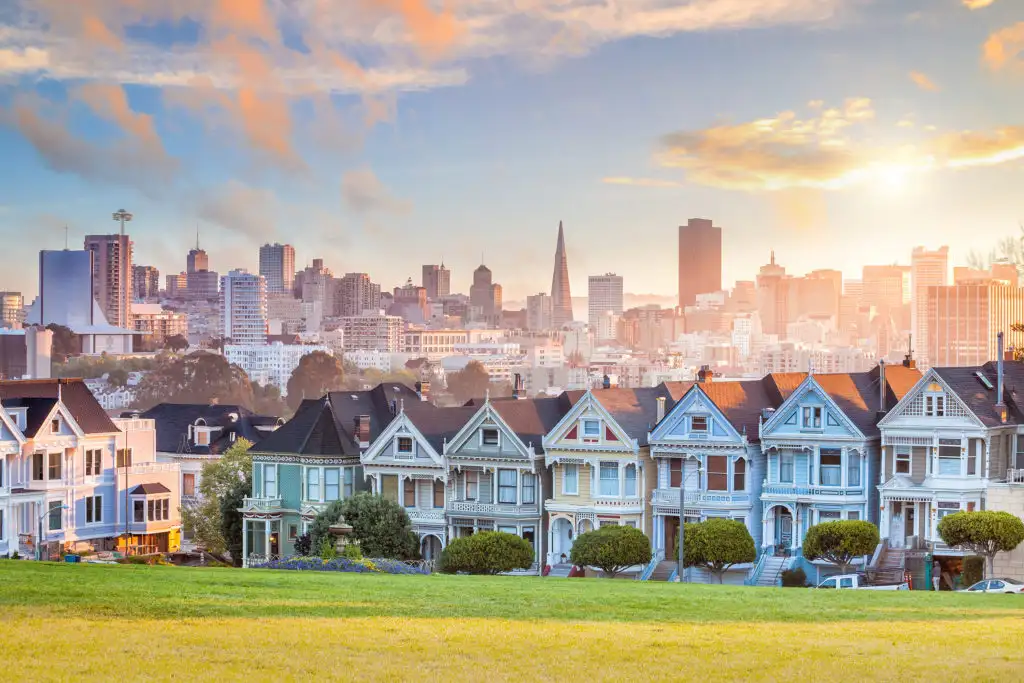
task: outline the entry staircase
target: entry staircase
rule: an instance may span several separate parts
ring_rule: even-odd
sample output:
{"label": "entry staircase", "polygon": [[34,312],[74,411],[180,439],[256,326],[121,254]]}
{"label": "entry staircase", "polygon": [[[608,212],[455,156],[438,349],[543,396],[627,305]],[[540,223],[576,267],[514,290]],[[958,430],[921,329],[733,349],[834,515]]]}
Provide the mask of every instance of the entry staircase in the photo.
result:
{"label": "entry staircase", "polygon": [[869,580],[881,584],[890,584],[899,583],[905,580],[906,568],[906,550],[899,548],[890,548],[883,544],[877,561],[870,565],[867,572]]}
{"label": "entry staircase", "polygon": [[657,564],[649,580],[654,581],[668,581],[675,571],[677,567],[677,560],[663,560]]}
{"label": "entry staircase", "polygon": [[568,578],[574,566],[570,564],[558,564],[552,566],[548,574],[548,577],[557,578]]}
{"label": "entry staircase", "polygon": [[779,585],[781,572],[786,569],[790,558],[783,556],[776,556],[772,555],[765,558],[760,574],[755,585],[762,587],[774,587]]}

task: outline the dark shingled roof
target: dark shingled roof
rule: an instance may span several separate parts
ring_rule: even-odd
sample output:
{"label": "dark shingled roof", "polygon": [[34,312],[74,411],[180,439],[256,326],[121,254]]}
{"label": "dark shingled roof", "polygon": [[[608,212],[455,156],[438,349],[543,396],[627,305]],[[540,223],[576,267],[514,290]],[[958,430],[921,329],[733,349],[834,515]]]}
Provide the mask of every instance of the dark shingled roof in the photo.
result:
{"label": "dark shingled roof", "polygon": [[[237,438],[244,438],[256,444],[264,435],[256,429],[257,425],[274,425],[279,418],[271,416],[257,416],[245,407],[236,405],[183,404],[162,403],[138,415],[142,418],[155,420],[157,451],[169,453],[217,454],[225,451],[233,444],[230,436],[233,432]],[[214,433],[209,446],[198,445],[188,439],[189,427],[195,424],[201,417],[209,427],[221,427],[220,431]],[[131,417],[137,413],[124,412],[121,417]]]}
{"label": "dark shingled roof", "polygon": [[[1001,417],[995,407],[997,402],[998,368],[996,362],[990,362],[980,367],[968,367],[934,368],[935,373],[953,390],[970,411],[976,415],[986,427],[996,427],[1002,425]],[[1007,424],[1019,424],[1024,423],[1022,412],[1024,401],[1024,364],[1016,361],[1005,361],[1004,366],[1004,401],[1007,406]],[[979,371],[991,382],[992,389],[986,388],[976,375]]]}
{"label": "dark shingled roof", "polygon": [[170,493],[170,489],[161,483],[145,483],[140,485],[139,485],[130,490],[129,495],[153,495],[157,494]]}
{"label": "dark shingled roof", "polygon": [[[668,414],[678,399],[684,395],[692,383],[663,383],[655,387],[597,389],[592,391],[593,395],[626,433],[629,437],[637,440],[640,446],[646,446],[648,433],[652,431],[657,421],[657,398],[665,398],[666,402],[665,413]],[[585,391],[571,391],[566,393],[573,405],[585,395]]]}
{"label": "dark shingled roof", "polygon": [[5,408],[26,408],[26,426],[22,433],[29,439],[36,436],[57,403],[57,399],[37,398],[13,398],[3,400],[2,403]]}
{"label": "dark shingled roof", "polygon": [[478,412],[479,408],[468,406],[464,406],[441,408],[427,402],[418,401],[405,403],[405,413],[407,417],[430,444],[433,449],[439,454],[443,453],[444,443],[451,440],[467,423]]}
{"label": "dark shingled roof", "polygon": [[573,405],[564,393],[557,397],[545,397],[508,401],[502,401],[491,403],[494,409],[524,444],[533,446],[537,454],[543,453],[543,439],[560,421]]}
{"label": "dark shingled roof", "polygon": [[713,381],[697,385],[723,414],[733,427],[741,434],[745,434],[750,443],[759,443],[759,426],[763,410],[767,408],[776,408],[783,402],[782,393],[770,375],[760,380],[744,381]]}
{"label": "dark shingled roof", "polygon": [[9,399],[56,399],[59,393],[62,401],[74,419],[86,434],[105,434],[116,433],[120,431],[114,424],[85,384],[81,379],[0,381],[0,398],[6,406]]}

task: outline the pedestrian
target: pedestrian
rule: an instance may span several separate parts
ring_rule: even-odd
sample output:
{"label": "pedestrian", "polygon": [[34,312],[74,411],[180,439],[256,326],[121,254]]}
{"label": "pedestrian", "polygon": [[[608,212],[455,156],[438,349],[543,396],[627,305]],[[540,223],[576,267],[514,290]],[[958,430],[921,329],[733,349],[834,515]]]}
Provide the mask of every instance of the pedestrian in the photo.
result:
{"label": "pedestrian", "polygon": [[940,564],[937,560],[933,562],[932,571],[932,578],[933,590],[938,591],[940,590],[941,577],[942,569]]}

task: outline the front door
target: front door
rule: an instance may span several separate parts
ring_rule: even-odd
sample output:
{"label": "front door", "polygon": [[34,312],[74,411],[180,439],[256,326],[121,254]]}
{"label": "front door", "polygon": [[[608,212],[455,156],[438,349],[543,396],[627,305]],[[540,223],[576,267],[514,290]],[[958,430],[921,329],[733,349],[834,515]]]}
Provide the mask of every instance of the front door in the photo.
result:
{"label": "front door", "polygon": [[678,517],[665,517],[665,542],[664,546],[665,550],[666,558],[671,558],[676,557],[677,553],[678,544],[679,524]]}
{"label": "front door", "polygon": [[906,503],[905,506],[904,518],[905,522],[904,535],[907,540],[906,545],[910,545],[909,539],[915,535],[916,526],[915,521],[916,504],[912,503]]}
{"label": "front door", "polygon": [[791,514],[787,511],[780,511],[778,518],[779,524],[779,549],[787,550],[792,547],[793,537],[793,522]]}
{"label": "front door", "polygon": [[279,534],[275,532],[270,535],[270,554],[273,556],[277,556],[280,554],[279,547]]}

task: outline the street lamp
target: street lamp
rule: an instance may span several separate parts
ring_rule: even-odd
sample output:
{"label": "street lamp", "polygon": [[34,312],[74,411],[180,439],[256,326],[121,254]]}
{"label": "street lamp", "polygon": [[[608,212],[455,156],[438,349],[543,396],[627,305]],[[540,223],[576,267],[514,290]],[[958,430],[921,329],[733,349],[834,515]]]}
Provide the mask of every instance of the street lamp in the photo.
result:
{"label": "street lamp", "polygon": [[43,519],[55,510],[66,510],[70,509],[65,503],[60,506],[55,508],[44,510],[39,517],[38,523],[39,531],[39,535],[36,547],[36,560],[41,561],[43,557],[42,553],[43,533]]}
{"label": "street lamp", "polygon": [[122,208],[112,214],[113,221],[119,221],[121,225],[120,235],[124,237],[125,231],[125,223],[129,222],[133,219],[133,215]]}
{"label": "street lamp", "polygon": [[685,518],[685,485],[688,478],[694,475],[700,475],[704,470],[699,460],[697,470],[688,474],[686,472],[685,464],[687,458],[683,457],[681,467],[679,509],[679,536],[677,566],[677,574],[681,582],[685,582],[684,562]]}

